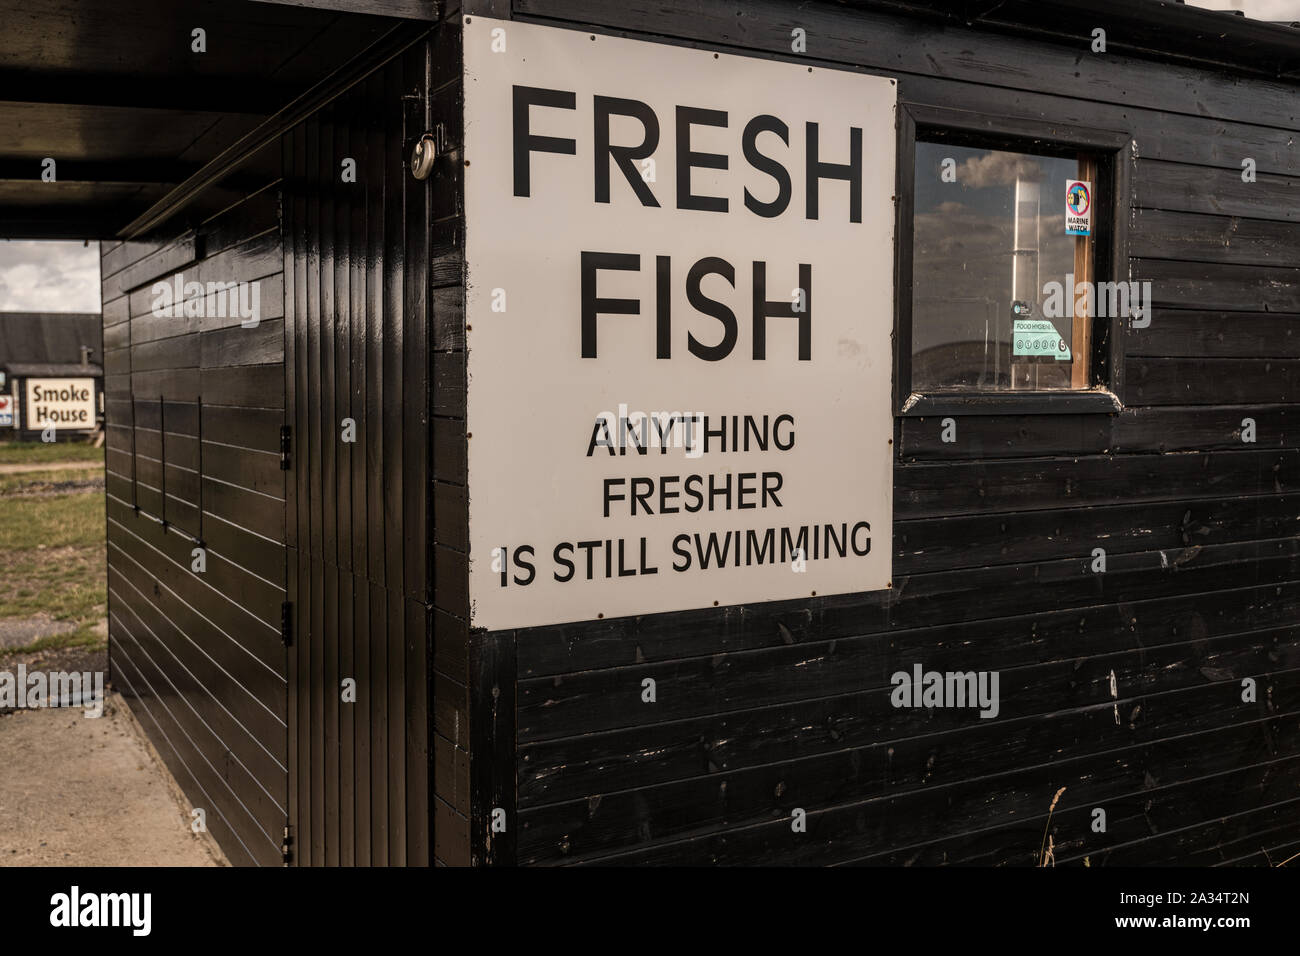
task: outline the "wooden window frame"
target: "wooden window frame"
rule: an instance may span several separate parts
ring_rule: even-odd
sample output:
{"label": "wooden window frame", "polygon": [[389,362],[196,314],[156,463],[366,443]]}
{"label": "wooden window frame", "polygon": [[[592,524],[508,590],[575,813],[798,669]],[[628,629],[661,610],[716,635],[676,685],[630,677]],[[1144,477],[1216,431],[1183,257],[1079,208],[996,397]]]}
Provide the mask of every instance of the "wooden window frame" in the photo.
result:
{"label": "wooden window frame", "polygon": [[916,392],[912,390],[912,324],[915,161],[916,140],[932,141],[935,136],[950,136],[959,144],[1028,152],[1079,150],[1098,155],[1095,192],[1111,199],[1101,207],[1107,213],[1099,219],[1095,243],[1094,282],[1129,279],[1128,236],[1133,138],[1126,132],[991,115],[946,107],[899,103],[896,202],[894,412],[900,418],[934,415],[1114,413],[1122,409],[1123,319],[1119,317],[1091,318],[1079,335],[1088,345],[1090,383],[1086,388],[996,391],[975,389]]}

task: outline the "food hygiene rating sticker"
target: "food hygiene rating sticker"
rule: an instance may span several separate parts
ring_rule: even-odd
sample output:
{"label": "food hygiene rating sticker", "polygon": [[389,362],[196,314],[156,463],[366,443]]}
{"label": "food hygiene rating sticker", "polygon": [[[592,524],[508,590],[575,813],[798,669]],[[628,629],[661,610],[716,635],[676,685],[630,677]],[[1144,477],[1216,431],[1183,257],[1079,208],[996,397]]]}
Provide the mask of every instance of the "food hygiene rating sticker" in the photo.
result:
{"label": "food hygiene rating sticker", "polygon": [[1042,320],[1018,320],[1013,320],[1013,356],[1052,356],[1059,361],[1071,361],[1072,357],[1068,346],[1051,322]]}

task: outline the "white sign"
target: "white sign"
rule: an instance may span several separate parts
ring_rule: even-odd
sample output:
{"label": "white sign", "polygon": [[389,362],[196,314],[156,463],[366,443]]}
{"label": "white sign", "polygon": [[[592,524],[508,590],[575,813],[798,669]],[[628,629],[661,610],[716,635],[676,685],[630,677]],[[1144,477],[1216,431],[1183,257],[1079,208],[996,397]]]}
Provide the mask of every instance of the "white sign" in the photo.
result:
{"label": "white sign", "polygon": [[884,589],[891,577],[893,434],[891,406],[896,87],[890,79],[468,16],[464,28],[470,582],[471,624],[496,629]]}
{"label": "white sign", "polygon": [[1075,180],[1067,180],[1066,193],[1066,234],[1088,236],[1091,230],[1093,195],[1091,182]]}
{"label": "white sign", "polygon": [[94,378],[74,378],[42,379],[28,378],[26,382],[25,402],[27,429],[32,430],[41,430],[51,426],[56,429],[87,430],[94,428],[96,420]]}
{"label": "white sign", "polygon": [[12,427],[14,423],[13,395],[0,394],[0,427]]}

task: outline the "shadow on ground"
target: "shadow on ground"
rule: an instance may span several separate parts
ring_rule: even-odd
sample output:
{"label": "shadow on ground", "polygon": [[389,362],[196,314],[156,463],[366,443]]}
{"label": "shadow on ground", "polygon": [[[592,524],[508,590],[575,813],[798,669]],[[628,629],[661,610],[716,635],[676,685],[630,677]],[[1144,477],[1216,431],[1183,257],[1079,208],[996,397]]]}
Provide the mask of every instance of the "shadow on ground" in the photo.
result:
{"label": "shadow on ground", "polygon": [[[82,709],[10,709],[0,713],[0,866],[228,866],[211,837],[191,832],[191,816],[180,792],[120,696],[109,691],[101,718],[86,718]],[[105,663],[103,651],[75,655],[64,649],[55,661],[35,659],[26,666],[55,670],[103,670]],[[12,657],[3,666],[17,667]]]}

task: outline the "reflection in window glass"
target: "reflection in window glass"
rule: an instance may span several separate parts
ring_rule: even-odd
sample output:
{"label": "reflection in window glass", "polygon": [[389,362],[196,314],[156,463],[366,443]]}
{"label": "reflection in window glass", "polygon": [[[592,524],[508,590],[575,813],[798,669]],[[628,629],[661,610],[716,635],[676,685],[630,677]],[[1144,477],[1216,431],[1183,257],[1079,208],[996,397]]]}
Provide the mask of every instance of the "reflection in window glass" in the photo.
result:
{"label": "reflection in window glass", "polygon": [[1065,234],[1066,181],[1082,177],[1078,159],[920,142],[916,143],[912,324],[912,389],[919,392],[952,389],[1070,389],[1073,366],[1088,359],[1073,354],[1074,321],[1067,308],[1044,307],[1057,283],[1054,305],[1059,307],[1070,274],[1075,282],[1092,281],[1088,239]]}

